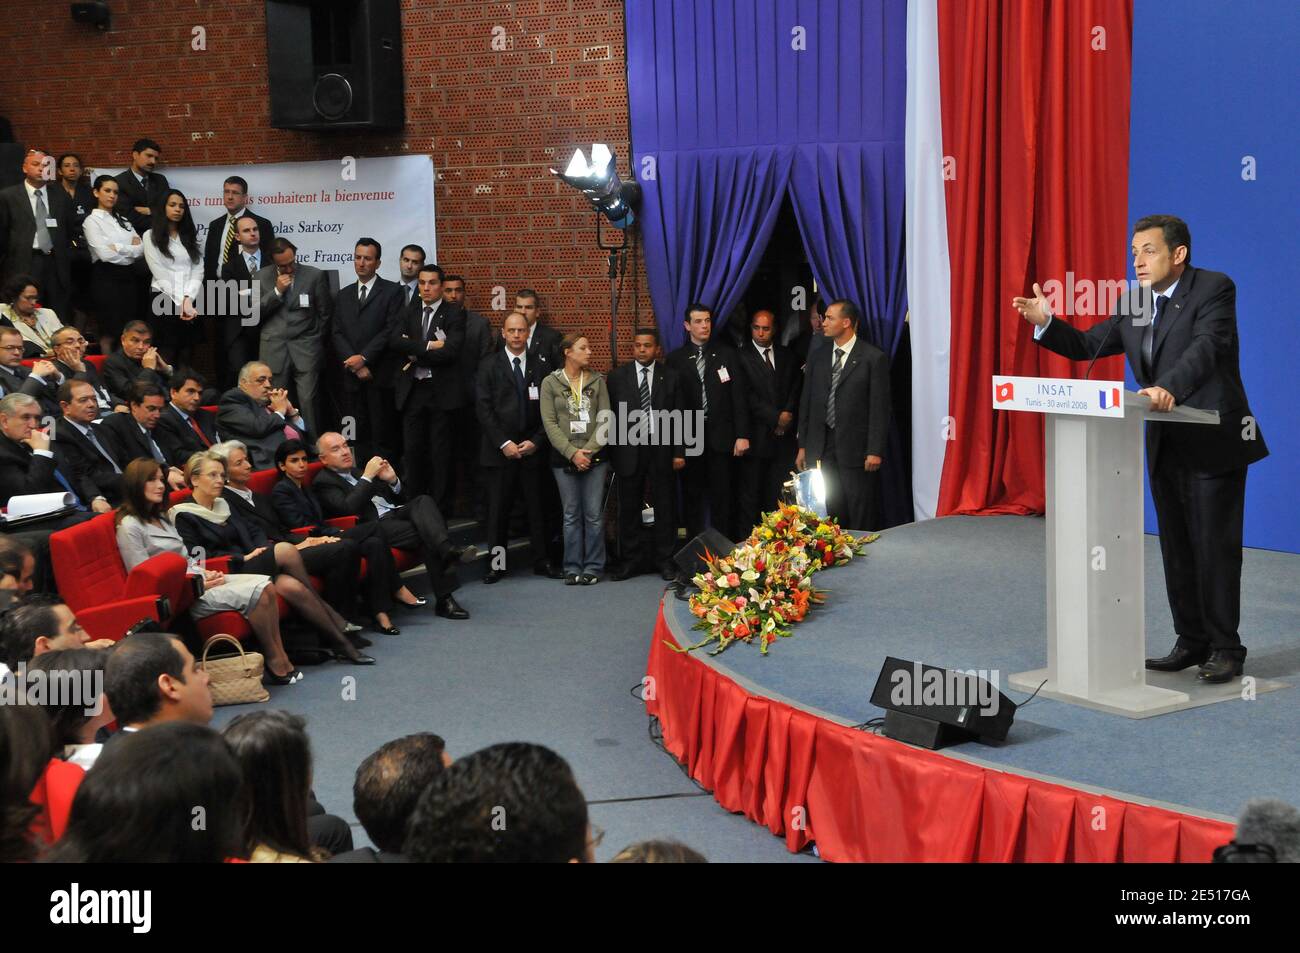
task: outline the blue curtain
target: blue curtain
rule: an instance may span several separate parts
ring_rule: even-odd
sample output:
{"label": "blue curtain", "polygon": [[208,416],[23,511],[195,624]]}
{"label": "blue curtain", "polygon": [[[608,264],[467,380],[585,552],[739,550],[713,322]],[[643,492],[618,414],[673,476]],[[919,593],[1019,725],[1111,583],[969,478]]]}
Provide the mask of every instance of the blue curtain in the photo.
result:
{"label": "blue curtain", "polygon": [[[723,320],[740,301],[764,253],[782,203],[788,194],[823,299],[847,298],[860,305],[865,320],[859,334],[893,356],[903,334],[907,307],[904,244],[906,65],[906,0],[627,0],[625,10],[633,167],[645,193],[641,217],[649,288],[666,352],[684,343],[683,309],[694,300],[713,306],[715,317]],[[886,525],[912,519],[904,450],[895,426],[883,477]]]}

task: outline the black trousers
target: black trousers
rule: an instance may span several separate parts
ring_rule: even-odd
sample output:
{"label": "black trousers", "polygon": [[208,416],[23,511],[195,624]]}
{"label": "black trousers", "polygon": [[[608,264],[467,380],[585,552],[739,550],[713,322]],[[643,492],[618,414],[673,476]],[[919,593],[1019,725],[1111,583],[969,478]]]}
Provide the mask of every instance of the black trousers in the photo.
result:
{"label": "black trousers", "polygon": [[511,514],[515,499],[522,497],[527,518],[532,558],[535,564],[547,559],[547,539],[542,497],[545,472],[543,452],[539,450],[533,459],[526,461],[503,460],[502,465],[481,468],[479,472],[485,476],[487,487],[487,541],[491,547],[501,547],[500,554],[493,552],[488,560],[490,568],[505,569],[504,554],[508,542]]}
{"label": "black trousers", "polygon": [[731,540],[737,540],[735,494],[736,490],[737,460],[730,451],[723,452],[706,449],[700,456],[687,457],[682,480],[684,504],[683,508],[688,538],[694,538],[710,526]]}
{"label": "black trousers", "polygon": [[875,530],[878,523],[879,470],[869,472],[864,469],[864,459],[839,459],[835,446],[834,431],[827,429],[821,464],[827,495],[827,509],[830,516],[838,518],[840,525],[846,529],[861,531]]}
{"label": "black trousers", "polygon": [[[677,548],[676,473],[671,469],[671,457],[652,458],[651,453],[643,448],[639,455],[638,465],[633,471],[616,473],[618,496],[618,536],[621,561],[628,567],[644,566],[649,555],[655,569],[670,561]],[[644,553],[641,512],[646,501],[654,508],[653,553]]]}
{"label": "black trousers", "polygon": [[448,595],[458,588],[459,583],[454,566],[448,562],[450,547],[446,522],[433,500],[427,496],[417,496],[408,503],[379,520],[380,533],[390,547],[419,551],[424,563],[433,594],[438,597]]}
{"label": "black trousers", "polygon": [[310,575],[320,578],[324,585],[320,597],[346,618],[353,612],[356,594],[355,582],[360,576],[360,549],[356,543],[339,538],[337,542],[313,546],[299,551],[304,567]]}
{"label": "black trousers", "polygon": [[33,249],[31,256],[31,266],[30,275],[36,282],[40,295],[42,306],[53,310],[67,326],[72,324],[72,315],[70,311],[70,289],[64,287],[59,277],[53,254],[43,254]]}
{"label": "black trousers", "polygon": [[112,264],[100,261],[93,264],[91,272],[91,294],[97,326],[97,333],[100,338],[110,337],[116,345],[126,322],[136,317],[137,278],[130,266]]}
{"label": "black trousers", "polygon": [[472,404],[454,414],[452,420],[454,456],[449,474],[446,513],[452,512],[451,506],[459,493],[464,495],[465,516],[481,516],[486,506],[486,471],[479,466],[480,455],[481,429]]}
{"label": "black trousers", "polygon": [[153,332],[153,343],[171,366],[192,366],[192,357],[195,347],[202,341],[204,330],[201,318],[182,320],[180,316],[180,306],[163,292],[154,292],[147,320]]}
{"label": "black trousers", "polygon": [[775,508],[783,486],[793,468],[796,450],[792,436],[788,435],[782,438],[773,438],[775,443],[767,457],[748,454],[741,458],[739,480],[738,515],[742,522],[752,525],[758,522],[762,514]]}
{"label": "black trousers", "polygon": [[1157,519],[1168,598],[1179,645],[1194,652],[1223,651],[1244,658],[1246,653],[1239,636],[1241,574],[1246,467],[1212,475],[1194,471],[1183,462],[1174,448],[1162,448],[1156,466],[1150,468],[1150,481]]}
{"label": "black trousers", "polygon": [[[399,452],[398,427],[392,388],[383,387],[373,380],[354,387],[343,387],[338,393],[342,415],[353,417],[355,438],[352,440],[360,466],[376,455],[392,461],[397,460]],[[344,372],[350,377],[352,372]],[[346,428],[346,420],[341,424]]]}
{"label": "black trousers", "polygon": [[388,613],[394,606],[393,595],[402,585],[389,545],[383,534],[380,524],[376,522],[360,523],[342,532],[344,540],[358,547],[359,555],[366,561],[365,598],[368,609],[372,614],[380,612]]}
{"label": "black trousers", "polygon": [[412,496],[428,495],[443,509],[449,485],[449,474],[452,458],[451,433],[451,412],[438,406],[436,386],[431,379],[413,383],[403,414],[404,470],[403,481]]}

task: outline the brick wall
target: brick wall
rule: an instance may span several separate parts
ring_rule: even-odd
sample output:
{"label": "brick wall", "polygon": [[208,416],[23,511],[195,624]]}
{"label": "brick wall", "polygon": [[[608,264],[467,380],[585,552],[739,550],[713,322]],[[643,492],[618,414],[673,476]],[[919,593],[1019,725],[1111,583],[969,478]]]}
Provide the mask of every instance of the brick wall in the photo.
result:
{"label": "brick wall", "polygon": [[[548,175],[548,166],[563,167],[574,147],[604,140],[616,151],[622,176],[630,174],[622,0],[522,0],[510,3],[403,0],[406,127],[401,133],[343,136],[270,129],[263,0],[111,0],[113,29],[105,34],[71,21],[67,4],[46,1],[0,20],[0,113],[11,119],[18,140],[53,152],[78,151],[88,165],[125,168],[133,139],[145,135],[162,143],[166,166],[311,160],[347,155],[431,154],[436,168],[439,264],[468,276],[470,307],[490,314],[490,288],[533,286],[543,295],[548,320],[563,329],[588,329],[599,365],[608,364],[609,291],[604,254],[593,244],[592,219],[580,196]],[[633,272],[629,270],[620,311],[620,353],[630,353]],[[642,321],[653,321],[643,271],[639,271]],[[195,25],[206,31],[206,52],[190,49]],[[492,50],[494,27],[503,28],[506,50]]]}

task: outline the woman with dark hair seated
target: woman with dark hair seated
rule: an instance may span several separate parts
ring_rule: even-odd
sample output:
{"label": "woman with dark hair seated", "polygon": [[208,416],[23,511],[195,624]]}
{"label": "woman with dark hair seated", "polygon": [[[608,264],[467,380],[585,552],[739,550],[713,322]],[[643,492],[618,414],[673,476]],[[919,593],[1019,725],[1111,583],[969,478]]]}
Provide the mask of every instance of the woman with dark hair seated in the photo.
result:
{"label": "woman with dark hair seated", "polygon": [[379,530],[378,522],[360,523],[343,531],[325,524],[323,513],[306,480],[310,465],[306,448],[301,440],[291,439],[283,442],[276,450],[275,461],[280,476],[272,491],[271,502],[282,525],[308,529],[314,534],[334,535],[357,544],[367,563],[367,601],[375,617],[378,629],[386,634],[399,635],[400,629],[392,624],[388,614],[392,610],[394,599],[406,605],[415,606],[423,603],[401,582],[390,548]]}
{"label": "woman with dark hair seated", "polygon": [[[49,685],[75,685],[81,687],[69,697],[60,692],[45,691],[39,698],[39,706],[47,713],[53,729],[53,746],[52,755],[88,771],[94,765],[104,745],[94,742],[97,731],[115,720],[103,688],[105,667],[111,652],[103,648],[57,649],[37,656],[27,666],[27,683],[32,684],[35,673]],[[93,692],[92,698],[82,692]]]}
{"label": "woman with dark hair seated", "polygon": [[223,730],[222,735],[241,766],[245,780],[249,808],[245,830],[245,844],[249,860],[254,863],[309,863],[327,860],[329,854],[311,844],[307,823],[312,777],[312,755],[303,717],[280,710],[265,710],[237,716]]}
{"label": "woman with dark hair seated", "polygon": [[34,278],[29,275],[17,275],[6,283],[0,294],[3,301],[0,305],[0,323],[14,327],[22,335],[24,343],[23,359],[50,358],[53,353],[52,335],[64,325],[52,309],[39,307],[40,290]]}
{"label": "woman with dark hair seated", "polygon": [[55,862],[96,863],[219,863],[244,856],[243,822],[247,804],[241,767],[222,737],[208,727],[178,721],[165,723],[126,735],[107,747],[79,788],[73,802],[67,832],[45,859]]}
{"label": "woman with dark hair seated", "polygon": [[31,801],[31,795],[50,759],[51,730],[48,720],[40,709],[25,705],[0,704],[0,863],[30,861],[35,857],[39,844],[31,837],[31,830],[42,809]]}
{"label": "woman with dark hair seated", "polygon": [[236,574],[251,573],[272,576],[274,589],[303,618],[313,625],[336,660],[362,665],[374,664],[374,658],[359,652],[348,622],[316,594],[299,552],[291,543],[273,543],[258,527],[249,524],[233,513],[228,503],[221,496],[225,486],[226,465],[218,454],[206,449],[191,456],[185,468],[186,481],[193,492],[192,500],[173,507],[169,513],[186,546],[192,550],[201,550],[206,557],[231,557],[231,571]]}
{"label": "woman with dark hair seated", "polygon": [[[245,618],[262,648],[266,664],[265,682],[276,685],[287,685],[300,680],[304,675],[291,664],[282,642],[276,593],[268,576],[252,574],[228,575],[204,568],[203,572],[204,590],[189,609],[191,616],[200,618],[224,611],[237,611]],[[152,459],[140,458],[128,463],[123,475],[123,503],[116,509],[117,542],[125,567],[129,571],[152,556],[168,552],[191,558],[185,542],[166,513],[167,488],[161,467]]]}

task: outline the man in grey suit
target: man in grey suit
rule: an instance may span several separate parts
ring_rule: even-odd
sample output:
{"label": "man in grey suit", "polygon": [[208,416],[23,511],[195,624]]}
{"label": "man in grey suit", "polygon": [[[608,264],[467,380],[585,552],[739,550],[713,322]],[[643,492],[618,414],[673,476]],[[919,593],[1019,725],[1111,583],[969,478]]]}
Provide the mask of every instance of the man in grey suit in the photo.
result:
{"label": "man in grey suit", "polygon": [[285,390],[273,387],[271,369],[264,363],[255,361],[245,364],[239,371],[239,384],[222,395],[218,407],[217,425],[223,438],[237,440],[245,444],[255,469],[273,469],[276,450],[287,439],[299,439],[307,443],[313,439],[300,413],[291,403]]}
{"label": "man in grey suit", "polygon": [[272,263],[256,272],[261,291],[260,314],[261,327],[259,357],[273,372],[276,387],[288,390],[291,380],[295,390],[296,401],[309,430],[315,430],[317,422],[317,395],[319,370],[324,360],[323,339],[330,317],[332,301],[326,275],[317,268],[297,263],[295,246],[282,236],[273,242]]}
{"label": "man in grey suit", "polygon": [[821,330],[829,345],[810,350],[799,408],[797,467],[800,471],[820,463],[826,485],[828,513],[847,529],[876,530],[878,523],[879,472],[885,451],[891,407],[888,355],[857,335],[861,318],[857,306],[843,299],[832,302],[826,309]]}
{"label": "man in grey suit", "polygon": [[64,190],[44,174],[53,166],[45,152],[33,149],[27,152],[22,167],[24,182],[0,190],[0,284],[19,275],[30,275],[35,279],[43,306],[51,308],[62,320],[70,322],[71,316],[67,310],[71,292],[70,255],[71,205]]}

